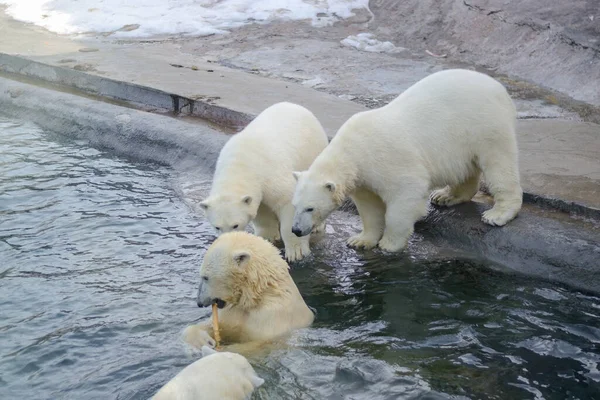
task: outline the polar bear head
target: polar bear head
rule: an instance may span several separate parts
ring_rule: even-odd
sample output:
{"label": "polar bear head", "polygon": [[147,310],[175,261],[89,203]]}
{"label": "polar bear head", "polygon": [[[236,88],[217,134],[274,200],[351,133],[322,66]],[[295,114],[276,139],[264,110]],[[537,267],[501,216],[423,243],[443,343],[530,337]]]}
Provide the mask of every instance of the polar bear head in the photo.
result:
{"label": "polar bear head", "polygon": [[213,369],[222,365],[226,367],[219,371],[225,376],[230,376],[237,379],[233,379],[233,382],[242,383],[243,378],[247,379],[251,384],[253,389],[257,388],[264,384],[265,381],[257,375],[254,369],[245,357],[239,354],[230,352],[219,352],[207,346],[203,346],[201,350],[203,358],[210,360]]}
{"label": "polar bear head", "polygon": [[295,211],[292,228],[292,232],[299,237],[309,235],[314,228],[322,223],[331,213],[341,205],[343,199],[340,200],[339,192],[336,183],[331,180],[318,177],[310,171],[294,172],[297,183],[292,203],[295,209]]}
{"label": "polar bear head", "polygon": [[260,378],[252,366],[245,357],[239,354],[230,352],[218,352],[205,346],[202,349],[202,358],[187,366],[165,385],[153,396],[151,400],[198,399],[250,399],[254,390],[264,384],[264,379]]}
{"label": "polar bear head", "polygon": [[216,230],[218,235],[229,232],[236,231],[244,231],[249,223],[256,217],[257,212],[257,208],[251,195],[246,195],[241,196],[235,195],[228,195],[226,196],[218,196],[210,197],[200,203],[201,208],[203,209],[210,223]]}
{"label": "polar bear head", "polygon": [[289,282],[288,265],[281,257],[277,248],[267,241],[261,238],[245,232],[231,232],[219,236],[206,252],[200,270],[200,282],[197,298],[198,307],[206,307],[216,303],[219,308],[229,307],[248,311],[259,306],[265,297],[274,298],[283,297],[288,290]]}

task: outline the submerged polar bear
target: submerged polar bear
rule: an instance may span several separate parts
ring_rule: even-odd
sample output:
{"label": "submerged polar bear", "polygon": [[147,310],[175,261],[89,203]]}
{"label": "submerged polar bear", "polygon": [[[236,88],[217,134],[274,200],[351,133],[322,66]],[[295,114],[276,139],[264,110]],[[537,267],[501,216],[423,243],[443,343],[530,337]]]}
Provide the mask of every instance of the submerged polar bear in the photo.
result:
{"label": "submerged polar bear", "polygon": [[[264,239],[245,232],[231,232],[221,236],[210,246],[205,255],[200,270],[201,281],[198,291],[197,303],[199,307],[207,307],[215,303],[219,306],[219,325],[221,336],[225,344],[242,343],[252,343],[257,344],[279,338],[295,329],[307,327],[312,324],[314,315],[305,303],[289,273],[289,266],[281,257],[276,247]],[[184,340],[193,346],[200,347],[206,345],[214,346],[212,321],[210,319],[199,324],[187,327],[184,333]]]}
{"label": "submerged polar bear", "polygon": [[263,384],[264,380],[258,376],[246,358],[238,354],[227,352],[217,352],[205,346],[201,349],[203,357],[185,368],[158,391],[151,400],[244,400],[249,399],[255,389]]}
{"label": "submerged polar bear", "polygon": [[371,248],[377,245],[384,250],[395,252],[403,249],[413,231],[414,223],[426,214],[428,196],[432,189],[439,188],[430,197],[435,204],[449,206],[468,201],[477,193],[481,172],[495,201],[493,208],[484,212],[482,219],[486,224],[502,226],[515,217],[523,204],[518,168],[518,152],[515,134],[516,114],[515,108],[505,88],[494,79],[478,72],[456,69],[435,73],[415,84],[386,106],[354,115],[340,129],[330,144],[317,158],[307,171],[293,173],[298,181],[293,201],[295,208],[293,231],[298,236],[307,235],[349,196],[355,203],[363,224],[362,232],[348,240],[349,245],[359,248]]}
{"label": "submerged polar bear", "polygon": [[291,203],[296,183],[291,171],[308,168],[317,156],[328,145],[328,139],[320,123],[312,113],[303,107],[290,103],[282,102],[269,107],[253,120],[245,129],[231,138],[221,150],[217,163],[210,195],[207,199],[200,203],[208,218],[219,234],[231,231],[243,231],[252,220],[257,235],[271,241],[283,239],[286,257],[289,261],[299,260],[310,253],[309,237],[298,237],[292,234],[292,224],[294,209]]}

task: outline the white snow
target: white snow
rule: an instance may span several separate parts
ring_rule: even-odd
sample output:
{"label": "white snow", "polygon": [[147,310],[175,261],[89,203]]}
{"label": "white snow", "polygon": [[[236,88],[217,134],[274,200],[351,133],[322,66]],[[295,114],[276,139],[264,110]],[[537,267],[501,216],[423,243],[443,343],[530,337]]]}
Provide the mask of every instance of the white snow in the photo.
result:
{"label": "white snow", "polygon": [[354,15],[353,10],[360,9],[368,10],[368,0],[143,0],[0,0],[0,5],[7,6],[6,13],[15,19],[37,25],[59,34],[110,33],[112,37],[144,37],[162,35],[189,35],[200,36],[219,33],[225,33],[230,29],[253,23],[265,23],[276,20],[310,20],[314,26],[325,26]]}
{"label": "white snow", "polygon": [[302,82],[302,85],[313,88],[317,87],[325,83],[325,80],[319,76],[316,77],[312,79],[306,80]]}
{"label": "white snow", "polygon": [[361,33],[355,36],[353,35],[349,36],[341,41],[342,45],[355,48],[361,51],[383,53],[394,53],[406,50],[401,47],[397,47],[389,41],[383,42],[376,39],[372,33]]}

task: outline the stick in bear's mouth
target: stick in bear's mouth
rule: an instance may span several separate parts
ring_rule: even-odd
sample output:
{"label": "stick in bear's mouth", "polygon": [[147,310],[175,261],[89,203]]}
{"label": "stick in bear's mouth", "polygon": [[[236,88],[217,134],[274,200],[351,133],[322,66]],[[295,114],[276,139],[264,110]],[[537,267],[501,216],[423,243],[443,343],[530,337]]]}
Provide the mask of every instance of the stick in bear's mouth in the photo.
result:
{"label": "stick in bear's mouth", "polygon": [[218,307],[217,303],[213,303],[212,306],[212,317],[213,331],[216,344],[214,348],[219,349],[221,340],[219,327],[218,314]]}

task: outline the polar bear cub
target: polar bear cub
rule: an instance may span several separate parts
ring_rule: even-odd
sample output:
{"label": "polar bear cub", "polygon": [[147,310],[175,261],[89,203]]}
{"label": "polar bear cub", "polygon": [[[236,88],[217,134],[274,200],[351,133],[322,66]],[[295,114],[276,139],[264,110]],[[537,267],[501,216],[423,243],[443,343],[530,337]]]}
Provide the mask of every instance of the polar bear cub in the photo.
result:
{"label": "polar bear cub", "polygon": [[293,201],[295,208],[293,230],[300,236],[308,234],[349,196],[355,204],[363,224],[362,232],[348,240],[349,245],[359,248],[371,248],[377,245],[383,250],[395,252],[405,248],[416,221],[427,213],[427,201],[432,189],[440,188],[432,193],[431,200],[436,204],[449,206],[469,201],[478,191],[480,177],[482,173],[495,202],[493,208],[484,212],[482,219],[487,224],[501,226],[513,219],[520,210],[522,203],[522,191],[519,180],[517,143],[515,135],[516,115],[514,104],[503,86],[489,76],[469,70],[454,69],[438,72],[419,81],[386,106],[354,115],[340,129],[330,144],[317,158],[307,171],[294,174],[298,181]]}
{"label": "polar bear cub", "polygon": [[[313,313],[305,303],[289,273],[289,266],[281,257],[276,247],[264,239],[245,232],[231,232],[219,236],[206,252],[200,270],[200,282],[197,300],[198,307],[209,307],[215,302],[219,308],[218,316],[221,338],[225,344],[253,343],[259,345],[264,342],[280,338],[293,330],[310,326],[314,318]],[[184,333],[184,341],[196,347],[200,347],[205,345],[214,346],[212,321],[209,319],[198,324],[187,327]]]}
{"label": "polar bear cub", "polygon": [[297,261],[310,253],[309,237],[297,237],[292,232],[292,224],[294,209],[291,203],[296,183],[292,175],[292,170],[308,168],[317,156],[328,145],[328,138],[317,118],[305,108],[291,103],[284,102],[275,104],[262,112],[243,130],[228,141],[220,152],[209,197],[200,203],[208,218],[219,234],[234,231],[243,231],[252,220],[256,234],[270,241],[283,239],[287,261]]}
{"label": "polar bear cub", "polygon": [[256,373],[246,358],[238,354],[227,352],[217,352],[205,346],[201,349],[203,357],[185,368],[158,391],[151,400],[245,400],[250,398],[255,389],[261,386],[265,382]]}

